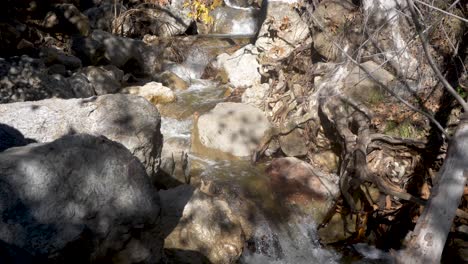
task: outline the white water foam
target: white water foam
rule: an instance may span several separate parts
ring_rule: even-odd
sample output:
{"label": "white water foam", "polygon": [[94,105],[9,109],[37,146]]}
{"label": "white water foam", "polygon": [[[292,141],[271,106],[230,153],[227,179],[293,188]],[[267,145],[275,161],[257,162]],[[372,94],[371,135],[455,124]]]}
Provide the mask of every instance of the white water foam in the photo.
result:
{"label": "white water foam", "polygon": [[256,230],[255,239],[256,249],[254,253],[247,253],[242,256],[241,263],[246,264],[261,264],[265,263],[280,264],[298,264],[321,263],[340,263],[341,256],[336,252],[325,249],[319,244],[316,232],[316,226],[311,219],[301,218],[282,225],[274,231],[269,224],[265,224]]}

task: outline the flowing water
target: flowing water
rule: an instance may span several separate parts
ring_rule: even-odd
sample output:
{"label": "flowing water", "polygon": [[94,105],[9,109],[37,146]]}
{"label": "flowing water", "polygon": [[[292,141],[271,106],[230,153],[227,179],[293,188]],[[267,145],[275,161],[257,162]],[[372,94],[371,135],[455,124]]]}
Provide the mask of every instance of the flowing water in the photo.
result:
{"label": "flowing water", "polygon": [[[192,172],[201,178],[215,181],[217,185],[229,191],[231,201],[240,197],[248,199],[260,209],[256,213],[257,220],[252,238],[246,245],[239,263],[246,264],[259,264],[263,263],[284,264],[329,263],[388,263],[388,256],[379,250],[363,245],[356,245],[354,250],[361,253],[364,258],[351,261],[340,252],[334,249],[323,247],[318,240],[316,224],[308,217],[299,215],[285,218],[284,213],[269,185],[269,180],[265,172],[266,163],[253,165],[247,160],[216,160],[204,157],[200,157],[190,154],[189,157],[191,161],[200,164],[198,172]],[[178,101],[160,108],[163,117],[161,129],[165,139],[177,137],[186,139],[190,138],[193,125],[192,116],[194,112],[202,113],[207,112],[218,103],[223,101],[224,91],[218,83],[211,81],[198,79],[206,65],[206,61],[198,61],[200,48],[194,48],[189,54],[187,61],[180,66],[174,66],[175,72],[183,68],[191,84],[187,90],[177,92]],[[205,51],[201,53],[203,57],[210,52]]]}

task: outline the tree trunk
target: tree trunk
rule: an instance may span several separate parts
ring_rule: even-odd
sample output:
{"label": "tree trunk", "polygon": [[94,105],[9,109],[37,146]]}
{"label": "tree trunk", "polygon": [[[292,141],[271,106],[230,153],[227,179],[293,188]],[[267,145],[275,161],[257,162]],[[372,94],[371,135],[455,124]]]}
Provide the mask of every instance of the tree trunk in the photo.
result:
{"label": "tree trunk", "polygon": [[412,235],[409,238],[406,249],[397,256],[397,263],[440,263],[442,252],[449,232],[462,196],[468,175],[468,114],[465,114],[460,122],[456,132],[449,144],[448,152],[444,164],[439,173],[427,205],[424,210],[417,223]]}

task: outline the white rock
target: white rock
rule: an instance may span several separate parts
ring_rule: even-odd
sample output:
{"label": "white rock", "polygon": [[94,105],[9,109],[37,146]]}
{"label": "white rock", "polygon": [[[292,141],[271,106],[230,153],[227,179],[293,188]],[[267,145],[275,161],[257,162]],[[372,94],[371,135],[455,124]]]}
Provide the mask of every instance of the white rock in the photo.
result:
{"label": "white rock", "polygon": [[174,92],[169,88],[164,86],[160,83],[156,82],[150,82],[142,86],[136,86],[127,88],[128,93],[136,95],[143,97],[149,101],[154,104],[162,104],[174,102],[176,100],[176,96]]}
{"label": "white rock", "polygon": [[236,52],[231,55],[224,53],[219,55],[214,63],[214,67],[220,70],[224,70],[229,78],[230,83],[237,87],[242,86],[249,86],[260,83],[261,77],[259,70],[260,65],[257,60],[258,53],[256,48],[252,45],[248,45],[236,51]]}

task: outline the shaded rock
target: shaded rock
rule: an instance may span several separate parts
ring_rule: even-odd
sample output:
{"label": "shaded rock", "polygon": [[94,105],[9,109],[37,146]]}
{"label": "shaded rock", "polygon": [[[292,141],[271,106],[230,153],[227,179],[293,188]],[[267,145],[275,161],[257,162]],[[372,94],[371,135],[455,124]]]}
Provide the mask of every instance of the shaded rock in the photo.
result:
{"label": "shaded rock", "polygon": [[78,33],[84,36],[88,35],[90,31],[89,22],[87,16],[81,13],[75,5],[71,4],[64,3],[62,4],[56,4],[53,6],[53,10],[48,13],[47,14],[42,23],[43,27],[52,30],[60,32],[64,32],[69,33],[69,32]]}
{"label": "shaded rock", "polygon": [[47,73],[51,75],[59,74],[60,75],[65,76],[67,75],[67,71],[65,66],[61,64],[54,64],[50,66],[49,66],[47,70]]}
{"label": "shaded rock", "polygon": [[258,108],[260,109],[264,109],[265,105],[265,99],[270,87],[268,83],[265,83],[261,84],[255,84],[251,87],[246,89],[244,93],[242,95],[242,103],[245,103],[253,105]]}
{"label": "shaded rock", "polygon": [[176,100],[176,96],[174,92],[169,88],[164,86],[160,83],[156,82],[149,82],[142,86],[134,86],[125,88],[125,91],[131,94],[137,95],[143,97],[149,101],[154,104],[165,104],[173,102]]}
{"label": "shaded rock", "polygon": [[72,46],[73,51],[84,61],[89,64],[111,64],[125,71],[138,75],[153,75],[159,72],[161,67],[160,61],[160,52],[157,47],[148,46],[143,41],[115,36],[107,32],[95,29],[89,37],[85,38],[82,37],[73,39]]}
{"label": "shaded rock", "polygon": [[114,22],[114,26],[112,32],[115,34],[126,37],[137,38],[142,38],[147,34],[166,37],[183,34],[186,31],[190,24],[185,22],[184,20],[163,7],[154,8],[148,7],[143,8],[131,9],[121,14]]}
{"label": "shaded rock", "polygon": [[[385,93],[376,82],[375,82],[364,72],[356,65],[345,79],[344,86],[344,91],[349,95],[363,102],[366,102],[374,104],[384,99]],[[372,76],[381,82],[386,85],[391,86],[392,82],[396,79],[395,76],[381,67],[376,63],[372,61],[368,61],[360,65],[373,74]]]}
{"label": "shaded rock", "polygon": [[71,88],[66,78],[58,74],[53,75],[49,75],[43,61],[39,59],[34,59],[24,55],[23,56],[10,58],[9,60],[0,59],[0,103],[5,103],[19,101],[39,100],[52,97],[67,98],[72,98],[76,96]]}
{"label": "shaded rock", "polygon": [[14,128],[7,125],[3,124],[0,123],[0,152],[12,147],[23,146],[36,141],[29,139],[28,139],[23,136],[19,131]]}
{"label": "shaded rock", "polygon": [[29,256],[35,260],[30,263],[82,263],[97,262],[140,263],[159,263],[162,253],[163,238],[161,234],[160,219],[161,208],[158,193],[154,190],[142,164],[123,146],[104,137],[96,137],[88,135],[68,135],[53,142],[12,148],[0,153],[1,181],[0,195],[2,203],[1,207],[0,234],[2,257],[15,261],[23,261],[20,256]]}
{"label": "shaded rock", "polygon": [[325,244],[329,244],[341,241],[343,241],[352,236],[355,231],[356,233],[356,215],[342,215],[339,213],[335,213],[330,220],[324,227],[319,229],[317,233],[318,233],[321,242]]}
{"label": "shaded rock", "polygon": [[224,7],[218,7],[209,13],[212,18],[213,16],[213,24],[197,23],[197,29],[199,34],[213,34],[248,35],[254,35],[258,30],[258,22],[259,10],[255,9],[239,9],[226,6]]}
{"label": "shaded rock", "polygon": [[110,32],[112,27],[112,23],[115,17],[115,13],[120,14],[127,11],[126,7],[120,4],[110,3],[102,3],[104,4],[87,9],[84,13],[88,18],[91,29],[97,29],[105,31]]}
{"label": "shaded rock", "polygon": [[194,140],[198,140],[202,146],[197,150],[198,145],[192,145],[192,150],[196,153],[202,153],[209,154],[205,151],[203,151],[203,147],[227,153],[235,156],[244,157],[251,156],[261,140],[271,128],[271,125],[261,110],[250,105],[241,103],[218,103],[216,107],[209,112],[199,117],[194,127],[195,133],[193,136]]}
{"label": "shaded rock", "polygon": [[90,97],[96,95],[93,84],[88,80],[87,76],[82,73],[77,72],[79,73],[74,73],[70,78],[69,76],[68,81],[73,92],[76,98],[85,98]]}
{"label": "shaded rock", "polygon": [[231,55],[224,53],[219,55],[213,65],[217,69],[225,72],[229,82],[236,86],[249,86],[260,83],[261,77],[259,70],[260,65],[257,60],[257,55],[258,53],[256,49],[253,45],[248,45],[238,50]]}
{"label": "shaded rock", "polygon": [[[212,263],[236,263],[242,252],[244,243],[244,239],[241,226],[235,212],[230,209],[226,201],[215,197],[211,197],[188,185],[183,185],[176,188],[165,191],[163,190],[159,192],[161,198],[162,210],[162,230],[165,230],[167,234],[164,244],[165,249],[187,250],[199,252],[208,259]],[[195,259],[186,259],[182,262],[189,263],[202,263]],[[177,250],[172,252],[176,254]]]}
{"label": "shaded rock", "polygon": [[79,68],[81,68],[82,64],[80,59],[74,56],[65,54],[65,53],[59,50],[54,48],[46,47],[47,48],[42,48],[40,52],[40,56],[44,61],[45,65],[60,64],[64,65],[67,69],[73,70]]}
{"label": "shaded rock", "polygon": [[296,129],[291,132],[285,135],[280,136],[279,138],[279,142],[281,149],[283,153],[290,157],[301,156],[305,156],[307,153],[309,149],[306,143],[306,140],[300,129]]}
{"label": "shaded rock", "polygon": [[289,4],[280,2],[269,2],[266,17],[267,17],[260,30],[255,45],[260,50],[264,52],[263,55],[269,58],[276,59],[280,59],[288,57],[295,48],[301,45],[304,45],[306,40],[310,35],[308,24],[304,22],[296,11],[291,8]]}
{"label": "shaded rock", "polygon": [[159,130],[160,126],[160,116],[156,108],[144,99],[136,96],[117,94],[119,95],[107,95],[83,99],[72,99],[68,100],[58,99],[51,99],[39,101],[5,104],[0,104],[0,122],[15,128],[22,133],[25,137],[33,139],[39,142],[48,142],[68,134],[81,133],[87,133],[95,135],[103,135],[124,145],[145,165],[148,175],[152,177],[158,168],[162,141],[162,137]]}
{"label": "shaded rock", "polygon": [[297,209],[301,212],[312,217],[317,224],[322,223],[326,216],[334,206],[336,200],[340,193],[337,176],[333,174],[321,174],[309,164],[296,158],[290,157],[274,159],[266,170],[270,178],[271,187],[282,202]]}
{"label": "shaded rock", "polygon": [[177,186],[183,183],[189,183],[189,179],[188,176],[190,167],[188,154],[190,150],[190,138],[173,137],[164,140],[161,155],[161,160],[160,171],[164,172],[164,175],[160,175],[157,179],[158,184],[167,188],[172,188]]}
{"label": "shaded rock", "polygon": [[160,82],[165,86],[166,86],[174,90],[186,90],[189,86],[189,85],[186,81],[181,78],[176,74],[169,71],[165,71],[158,76],[157,79]]}
{"label": "shaded rock", "polygon": [[121,88],[121,81],[123,77],[123,71],[112,65],[102,67],[90,66],[83,68],[80,72],[84,74],[87,78],[93,87],[96,94],[100,95],[118,92]]}

